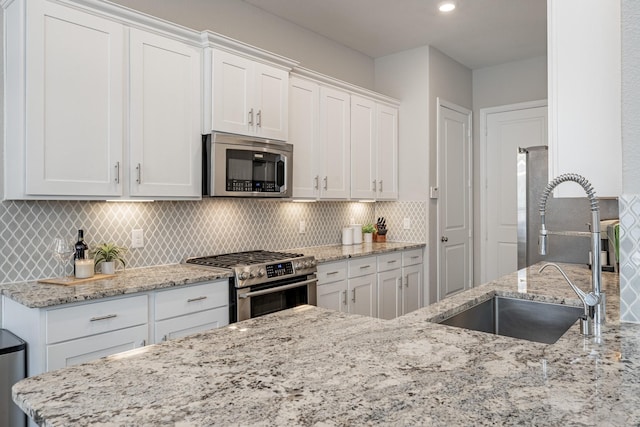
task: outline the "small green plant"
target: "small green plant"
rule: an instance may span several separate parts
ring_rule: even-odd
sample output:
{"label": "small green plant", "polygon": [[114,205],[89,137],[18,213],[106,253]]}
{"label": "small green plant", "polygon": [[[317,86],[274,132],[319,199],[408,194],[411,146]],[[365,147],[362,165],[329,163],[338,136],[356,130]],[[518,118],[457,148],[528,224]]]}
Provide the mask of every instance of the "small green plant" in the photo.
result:
{"label": "small green plant", "polygon": [[369,224],[365,224],[362,228],[362,232],[365,233],[372,233],[376,230],[375,229],[373,225],[374,224],[368,223]]}
{"label": "small green plant", "polygon": [[126,248],[117,246],[117,245],[110,243],[103,243],[92,250],[91,252],[94,257],[95,266],[103,262],[117,262],[121,263],[123,267],[127,266],[124,258],[124,254],[127,250]]}

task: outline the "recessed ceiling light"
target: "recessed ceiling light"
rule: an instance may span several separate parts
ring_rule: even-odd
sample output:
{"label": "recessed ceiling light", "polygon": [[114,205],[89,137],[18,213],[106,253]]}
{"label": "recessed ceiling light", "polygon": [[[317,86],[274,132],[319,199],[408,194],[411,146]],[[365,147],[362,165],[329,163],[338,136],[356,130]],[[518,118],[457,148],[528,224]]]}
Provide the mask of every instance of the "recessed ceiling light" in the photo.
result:
{"label": "recessed ceiling light", "polygon": [[439,11],[445,13],[447,13],[453,11],[456,7],[456,6],[455,2],[451,1],[447,1],[440,3],[438,6]]}

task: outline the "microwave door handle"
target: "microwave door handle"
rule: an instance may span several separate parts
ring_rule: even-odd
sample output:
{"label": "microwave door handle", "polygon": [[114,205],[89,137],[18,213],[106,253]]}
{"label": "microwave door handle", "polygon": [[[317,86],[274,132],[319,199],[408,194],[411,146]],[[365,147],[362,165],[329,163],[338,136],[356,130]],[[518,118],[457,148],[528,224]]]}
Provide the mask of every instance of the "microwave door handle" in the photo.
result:
{"label": "microwave door handle", "polygon": [[285,179],[286,170],[285,165],[285,160],[279,160],[278,162],[277,160],[276,171],[276,185],[282,189],[285,185],[286,180]]}

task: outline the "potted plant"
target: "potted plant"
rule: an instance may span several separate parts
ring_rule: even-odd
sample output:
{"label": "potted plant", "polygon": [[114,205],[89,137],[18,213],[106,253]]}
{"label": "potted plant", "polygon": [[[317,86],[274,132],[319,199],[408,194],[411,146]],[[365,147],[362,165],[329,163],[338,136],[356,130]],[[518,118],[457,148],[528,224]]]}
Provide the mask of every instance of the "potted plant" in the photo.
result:
{"label": "potted plant", "polygon": [[112,243],[103,243],[92,250],[94,261],[96,266],[100,265],[101,272],[104,274],[114,274],[116,263],[122,264],[123,268],[126,266],[126,262],[123,256],[127,249],[123,247],[120,247]]}
{"label": "potted plant", "polygon": [[367,243],[372,243],[373,239],[373,233],[375,232],[375,228],[372,223],[367,223],[369,224],[365,224],[362,228],[362,232],[364,237],[364,242]]}

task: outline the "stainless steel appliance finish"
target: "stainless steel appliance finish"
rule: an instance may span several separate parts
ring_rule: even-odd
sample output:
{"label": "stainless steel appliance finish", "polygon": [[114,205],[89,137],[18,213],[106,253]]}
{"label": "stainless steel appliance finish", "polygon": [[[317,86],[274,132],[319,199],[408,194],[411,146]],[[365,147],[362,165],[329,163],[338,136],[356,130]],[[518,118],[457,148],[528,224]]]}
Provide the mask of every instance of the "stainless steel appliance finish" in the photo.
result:
{"label": "stainless steel appliance finish", "polygon": [[207,266],[232,270],[234,275],[230,280],[230,323],[240,321],[304,304],[317,305],[317,279],[315,274],[317,270],[317,264],[314,257],[282,252],[273,252],[258,250],[186,259],[187,263],[203,266]]}
{"label": "stainless steel appliance finish", "polygon": [[[592,221],[589,198],[550,198],[547,205],[547,227],[551,230],[572,230],[580,233],[557,231],[549,241],[548,255],[544,256],[538,254],[538,236],[541,224],[539,209],[539,199],[550,179],[548,175],[548,146],[533,146],[535,147],[520,148],[517,159],[517,229],[518,251],[518,269],[523,268],[541,261],[549,261],[588,264],[591,247],[591,235],[589,225]],[[600,214],[603,219],[611,219],[618,218],[618,199],[607,199],[599,198]]]}
{"label": "stainless steel appliance finish", "polygon": [[221,133],[203,135],[203,195],[208,196],[235,197],[286,198],[292,197],[293,145],[278,141]]}
{"label": "stainless steel appliance finish", "polygon": [[495,296],[464,311],[448,318],[438,323],[452,326],[505,336],[550,344],[554,343],[581,317],[582,309],[577,307]]}
{"label": "stainless steel appliance finish", "polygon": [[25,426],[27,421],[25,413],[12,401],[11,394],[11,387],[20,380],[26,377],[26,342],[19,338],[9,331],[5,329],[0,329],[0,426]]}

